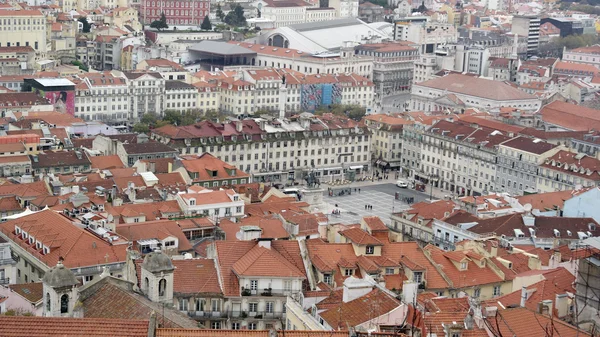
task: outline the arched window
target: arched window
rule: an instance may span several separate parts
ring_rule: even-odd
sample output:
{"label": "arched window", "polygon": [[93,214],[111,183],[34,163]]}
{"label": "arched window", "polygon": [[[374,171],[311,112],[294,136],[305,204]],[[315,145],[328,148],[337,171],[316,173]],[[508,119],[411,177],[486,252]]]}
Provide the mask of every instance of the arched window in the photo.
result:
{"label": "arched window", "polygon": [[48,292],[46,295],[46,310],[49,311],[51,310],[51,300],[50,295]]}
{"label": "arched window", "polygon": [[68,313],[69,307],[69,296],[66,294],[65,294],[61,296],[61,305],[60,310],[61,314],[66,313]]}
{"label": "arched window", "polygon": [[144,291],[148,291],[149,289],[149,279],[146,277],[144,280]]}
{"label": "arched window", "polygon": [[161,279],[159,282],[159,296],[165,296],[166,290],[167,281],[165,279]]}

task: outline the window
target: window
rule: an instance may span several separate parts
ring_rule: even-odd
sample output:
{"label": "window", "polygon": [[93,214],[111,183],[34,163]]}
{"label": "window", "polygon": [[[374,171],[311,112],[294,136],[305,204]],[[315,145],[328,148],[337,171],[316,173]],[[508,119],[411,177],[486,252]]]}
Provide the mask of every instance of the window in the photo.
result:
{"label": "window", "polygon": [[332,279],[331,274],[324,274],[324,282],[327,284],[332,284]]}
{"label": "window", "polygon": [[467,268],[467,262],[461,262],[461,270],[466,270]]}
{"label": "window", "polygon": [[253,322],[248,324],[248,329],[251,330],[257,330],[257,323]]}
{"label": "window", "polygon": [[69,297],[67,294],[63,294],[65,295],[62,295],[60,300],[61,302],[60,310],[61,314],[66,313],[68,313],[69,309]]}
{"label": "window", "polygon": [[250,283],[250,289],[253,290],[257,290],[258,286],[258,280],[251,280]]}
{"label": "window", "polygon": [[367,246],[366,249],[366,254],[374,254],[374,246]]}
{"label": "window", "polygon": [[221,301],[218,299],[212,299],[211,302],[211,308],[213,312],[220,312],[221,310]]}
{"label": "window", "polygon": [[238,322],[233,322],[231,326],[232,330],[240,330],[240,323]]}
{"label": "window", "polygon": [[249,310],[249,312],[251,312],[255,313],[259,310],[257,310],[258,306],[258,303],[254,302],[252,302],[248,304]]}
{"label": "window", "polygon": [[[217,321],[212,321],[211,324],[211,329],[221,329],[221,322]],[[239,328],[239,322],[238,324],[238,330]]]}
{"label": "window", "polygon": [[352,276],[353,274],[353,269],[345,269],[345,276]]}
{"label": "window", "polygon": [[500,296],[501,292],[500,294],[500,286],[498,285],[499,286],[494,286],[493,291],[493,296]]}
{"label": "window", "polygon": [[273,313],[274,311],[274,302],[266,302],[266,307],[265,311],[268,313]]}
{"label": "window", "polygon": [[292,281],[288,280],[284,280],[284,291],[291,291],[292,289]]}
{"label": "window", "polygon": [[423,273],[421,272],[413,272],[413,278],[414,282],[419,283],[423,282],[422,281]]}
{"label": "window", "polygon": [[187,311],[188,309],[188,300],[186,299],[180,299],[179,302],[179,310],[182,311]]}
{"label": "window", "polygon": [[394,274],[394,268],[386,268],[386,275],[390,275]]}
{"label": "window", "polygon": [[166,292],[166,288],[167,282],[165,279],[161,279],[159,282],[159,295],[160,297],[165,296]]}
{"label": "window", "polygon": [[473,297],[478,298],[480,297],[481,293],[481,289],[479,288],[475,288],[474,290]]}
{"label": "window", "polygon": [[48,292],[46,295],[46,311],[50,311],[51,309],[51,302],[50,295]]}

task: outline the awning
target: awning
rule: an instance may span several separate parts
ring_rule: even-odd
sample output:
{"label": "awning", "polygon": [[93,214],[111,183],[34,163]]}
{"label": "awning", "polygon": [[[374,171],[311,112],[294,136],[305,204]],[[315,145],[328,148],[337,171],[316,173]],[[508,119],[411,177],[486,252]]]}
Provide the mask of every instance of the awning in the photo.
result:
{"label": "awning", "polygon": [[280,175],[289,172],[276,171],[278,172],[265,172],[253,173],[254,176],[259,176],[276,175]]}
{"label": "awning", "polygon": [[379,165],[384,166],[388,165],[388,162],[382,160],[382,161],[379,162]]}

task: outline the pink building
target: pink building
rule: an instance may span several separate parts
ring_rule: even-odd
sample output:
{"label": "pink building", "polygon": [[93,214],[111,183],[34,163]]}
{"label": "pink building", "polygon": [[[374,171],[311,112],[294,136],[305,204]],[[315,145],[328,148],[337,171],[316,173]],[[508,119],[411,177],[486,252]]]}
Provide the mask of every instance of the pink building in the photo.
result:
{"label": "pink building", "polygon": [[156,20],[158,20],[164,11],[168,25],[200,26],[205,16],[208,16],[210,11],[210,1],[204,0],[184,0],[180,1],[164,0],[141,0],[140,11],[143,24],[149,24]]}

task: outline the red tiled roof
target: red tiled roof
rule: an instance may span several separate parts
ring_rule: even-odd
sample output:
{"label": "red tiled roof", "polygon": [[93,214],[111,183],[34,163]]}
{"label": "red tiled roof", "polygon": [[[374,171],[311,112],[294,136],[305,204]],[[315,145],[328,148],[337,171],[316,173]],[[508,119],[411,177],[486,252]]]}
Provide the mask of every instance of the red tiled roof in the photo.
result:
{"label": "red tiled roof", "polygon": [[592,129],[600,130],[600,114],[598,114],[598,110],[589,108],[574,104],[559,101],[555,101],[541,108],[540,113],[544,122],[564,128],[568,130],[581,131],[588,131]]}
{"label": "red tiled roof", "polygon": [[[200,182],[234,178],[240,179],[241,178],[248,178],[249,175],[236,167],[225,162],[215,157],[209,153],[205,153],[195,158],[186,157],[181,162],[185,169],[189,172],[197,173],[198,177],[193,177],[193,181]],[[229,174],[233,170],[235,171],[235,175]],[[213,175],[212,172],[216,172],[216,175]]]}
{"label": "red tiled roof", "polygon": [[146,337],[148,334],[148,320],[115,319],[93,318],[40,317],[32,316],[0,316],[0,336],[22,336],[26,335],[30,337],[63,336],[87,336],[91,337],[98,336]]}
{"label": "red tiled roof", "polygon": [[352,228],[339,232],[339,234],[345,237],[353,243],[360,245],[371,245],[380,246],[384,244],[382,242],[365,231],[359,228]]}
{"label": "red tiled roof", "polygon": [[199,293],[206,294],[221,294],[221,289],[219,285],[217,272],[214,261],[213,259],[190,259],[188,260],[173,260],[172,263],[175,268],[174,275],[174,282],[173,286],[174,293],[183,294],[195,294]]}
{"label": "red tiled roof", "polygon": [[[56,265],[58,258],[62,256],[64,265],[69,268],[93,266],[125,261],[126,245],[113,245],[78,227],[73,225],[70,220],[51,210],[45,210],[0,224],[0,230],[18,245],[50,267]],[[45,254],[33,244],[29,244],[27,240],[22,238],[22,234],[15,234],[15,226],[19,226],[23,230],[50,248],[50,252]]]}
{"label": "red tiled roof", "polygon": [[298,269],[280,254],[274,250],[256,245],[241,258],[235,262],[232,266],[233,271],[240,276],[278,277],[305,277],[304,273]]}
{"label": "red tiled roof", "polygon": [[247,217],[236,223],[230,221],[226,219],[221,220],[219,226],[225,233],[225,240],[235,241],[240,239],[235,236],[239,233],[242,226],[257,226],[262,229],[261,238],[282,239],[291,237],[285,229],[282,222],[278,218],[274,218],[257,216],[250,216],[252,217]]}
{"label": "red tiled roof", "polygon": [[91,162],[91,167],[96,169],[105,170],[103,169],[123,168],[127,167],[123,163],[118,155],[107,155],[103,156],[90,156],[89,158]]}
{"label": "red tiled roof", "polygon": [[43,284],[40,282],[36,283],[32,283],[14,284],[9,285],[9,288],[14,292],[18,294],[24,298],[31,303],[36,304],[41,301],[42,301],[43,297]]}
{"label": "red tiled roof", "polygon": [[[158,220],[156,221],[150,221],[134,223],[121,223],[116,226],[116,232],[120,235],[126,238],[131,242],[148,239],[153,239],[162,240],[170,236],[178,239],[178,252],[192,251],[192,246],[181,229],[175,221],[171,220]],[[133,217],[139,214],[132,214]]]}
{"label": "red tiled roof", "polygon": [[388,231],[388,228],[378,216],[366,216],[362,218],[368,228],[372,231]]}
{"label": "red tiled roof", "polygon": [[548,335],[548,328],[551,328],[556,334],[562,337],[576,337],[589,336],[589,334],[580,330],[575,327],[557,319],[551,320],[549,316],[539,314],[526,308],[512,308],[510,309],[502,310],[498,312],[497,317],[493,316],[489,316],[485,318],[488,322],[487,326],[491,329],[493,335],[501,336],[536,337]]}

